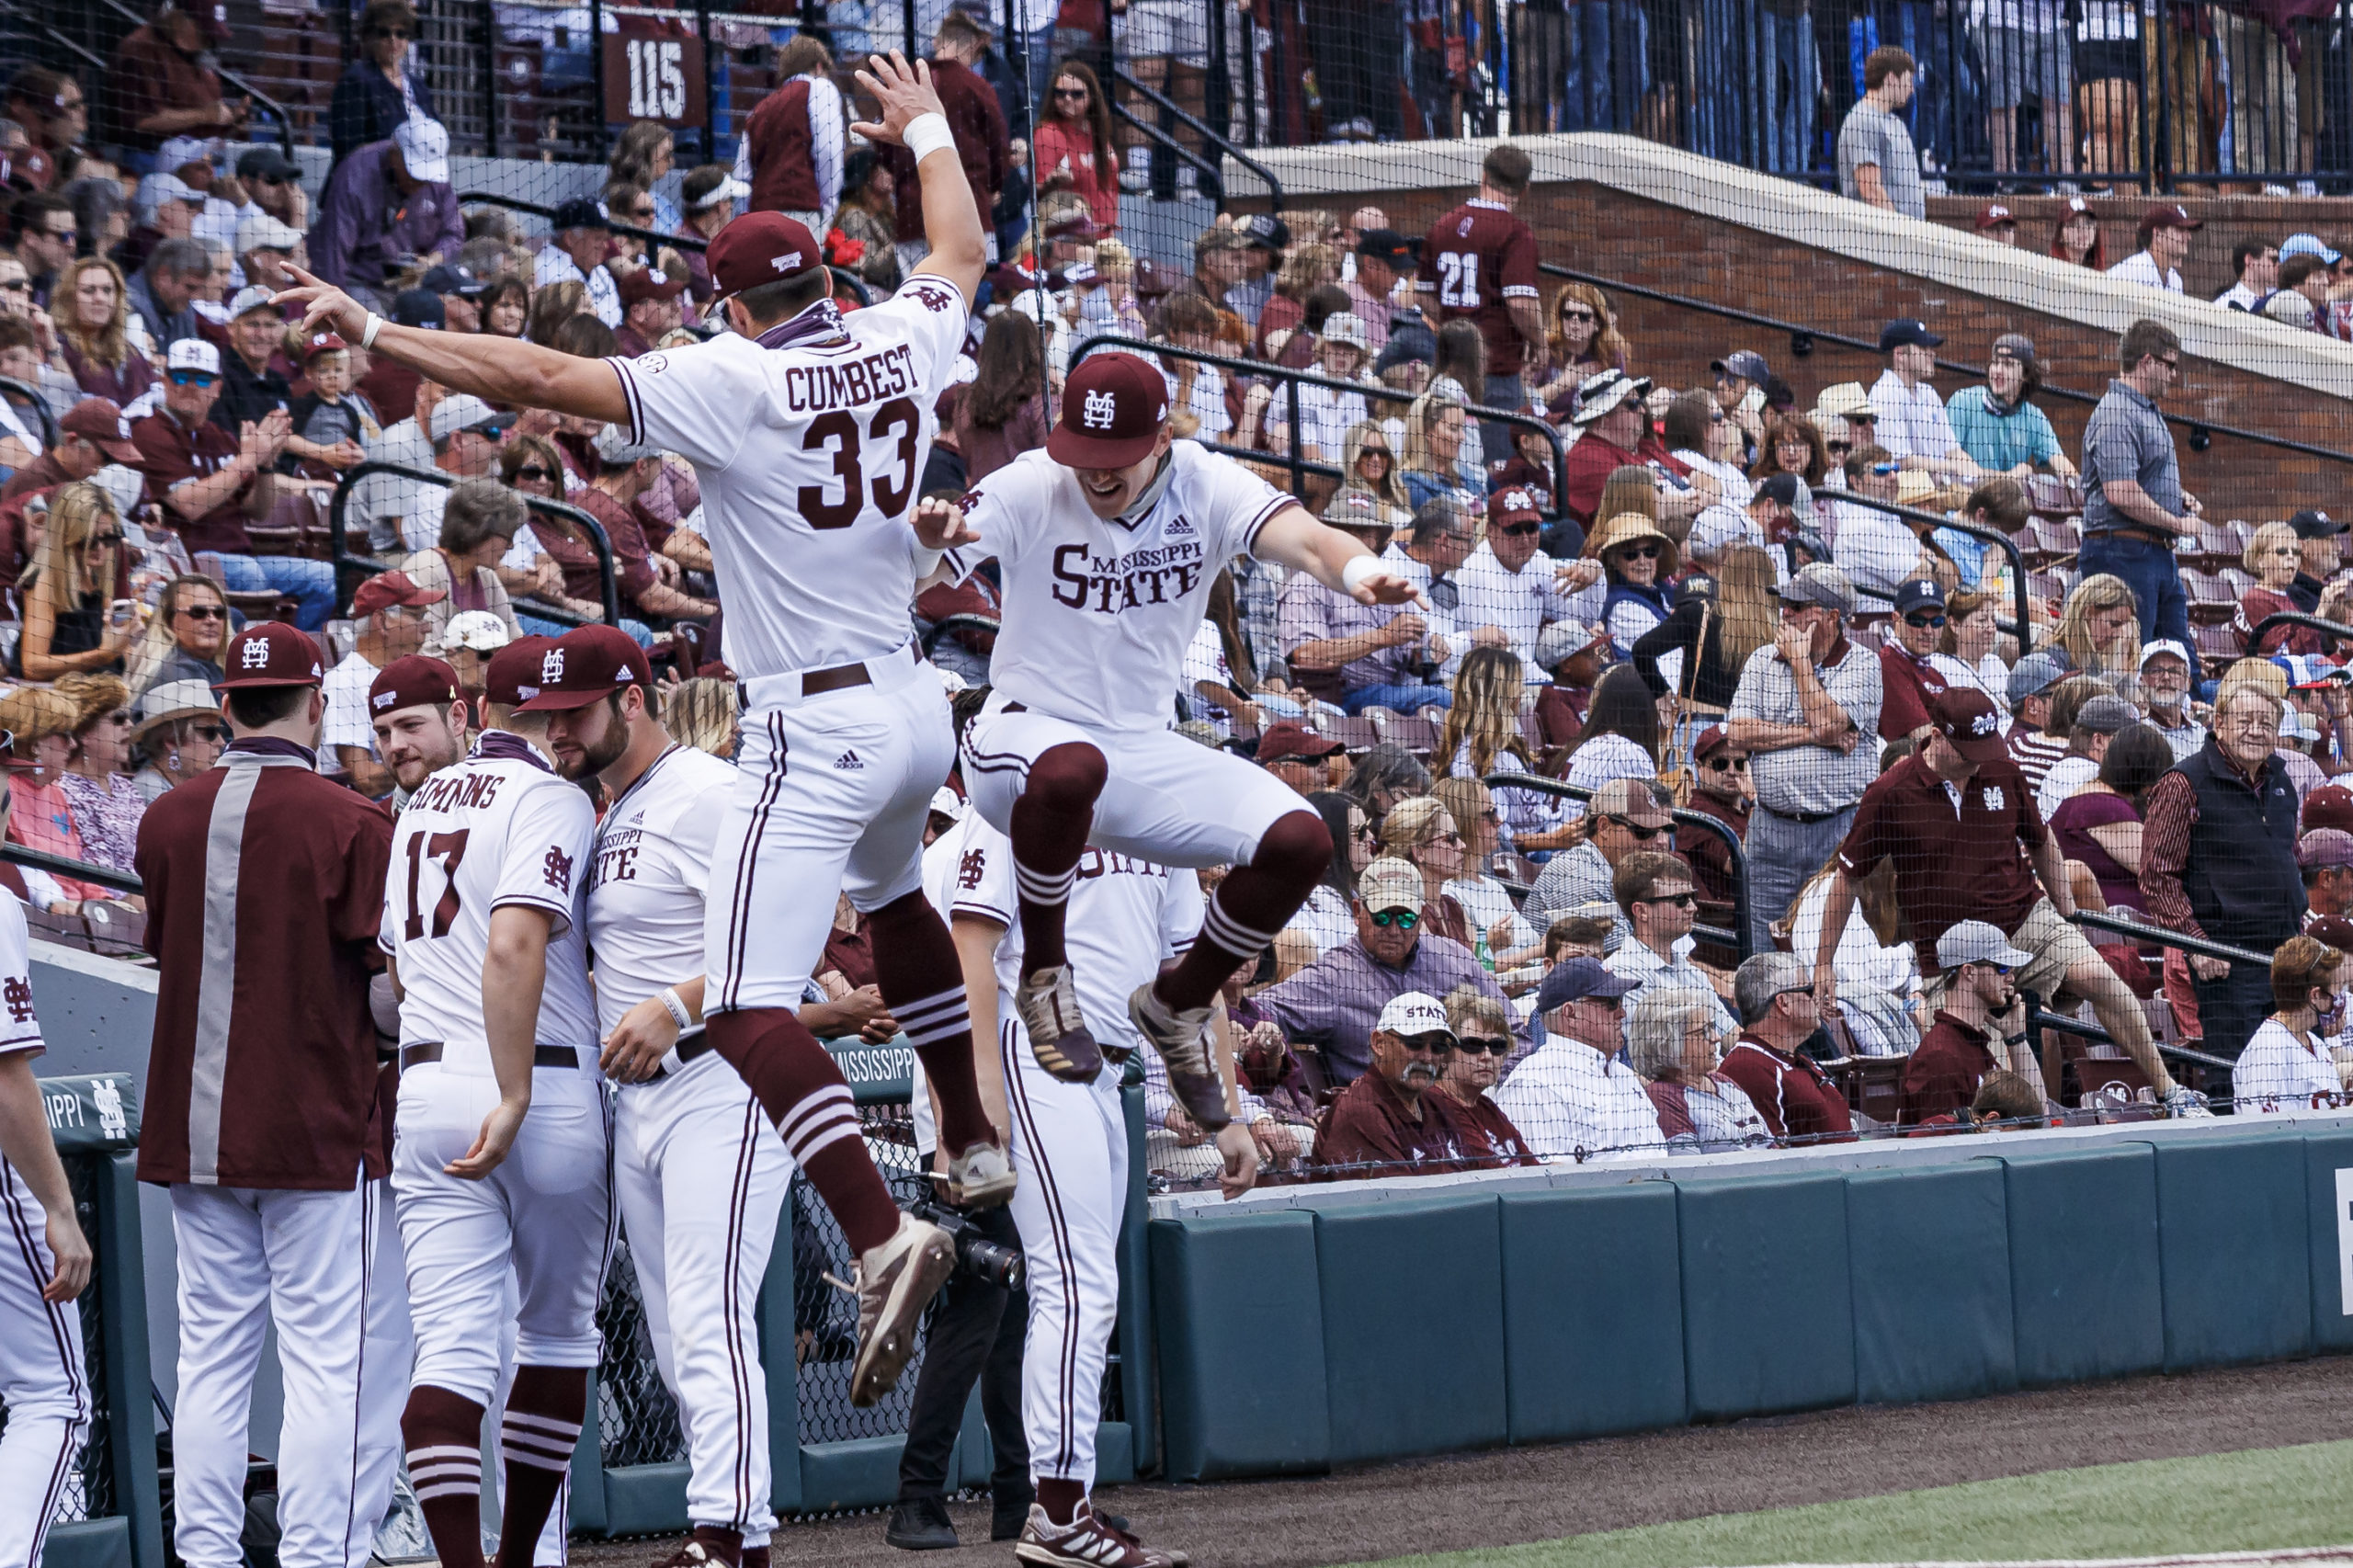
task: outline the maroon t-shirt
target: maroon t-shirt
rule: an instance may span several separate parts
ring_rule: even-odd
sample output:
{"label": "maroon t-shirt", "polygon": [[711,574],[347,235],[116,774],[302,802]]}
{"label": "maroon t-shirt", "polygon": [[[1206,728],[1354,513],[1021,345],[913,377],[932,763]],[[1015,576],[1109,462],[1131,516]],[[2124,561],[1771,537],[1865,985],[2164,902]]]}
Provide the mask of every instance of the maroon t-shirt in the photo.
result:
{"label": "maroon t-shirt", "polygon": [[1738,1085],[1756,1107],[1769,1132],[1777,1139],[1802,1139],[1810,1142],[1851,1141],[1852,1117],[1843,1096],[1817,1063],[1807,1058],[1788,1056],[1754,1036],[1745,1033],[1720,1063],[1718,1074]]}
{"label": "maroon t-shirt", "polygon": [[1959,806],[1923,757],[1904,757],[1866,789],[1837,858],[1847,877],[1860,881],[1884,858],[1894,858],[1897,899],[1908,918],[1923,973],[1937,972],[1936,942],[1951,925],[1970,919],[1987,921],[2006,933],[2016,930],[2043,894],[2022,846],[2038,847],[2047,835],[2031,790],[2013,763],[1986,764],[1961,788]]}
{"label": "maroon t-shirt", "polygon": [[1654,434],[1647,434],[1631,452],[1604,439],[1590,430],[1567,451],[1563,510],[1590,533],[1596,528],[1596,516],[1608,478],[1620,466],[1648,466],[1655,464],[1678,476],[1688,476],[1690,466],[1673,457]]}
{"label": "maroon t-shirt", "polygon": [[1516,374],[1523,368],[1523,341],[1511,318],[1508,301],[1515,298],[1538,300],[1538,246],[1529,224],[1497,204],[1474,198],[1442,216],[1427,232],[1415,286],[1425,306],[1436,304],[1439,324],[1467,317],[1477,324],[1486,347],[1490,375]]}
{"label": "maroon t-shirt", "polygon": [[1957,1113],[1970,1107],[1984,1076],[1999,1065],[1984,1036],[1949,1013],[1938,1010],[1931,1027],[1906,1064],[1902,1080],[1898,1123],[1904,1126],[1917,1126],[1935,1117]]}
{"label": "maroon t-shirt", "polygon": [[1879,733],[1891,740],[1904,738],[1928,722],[1927,699],[1947,689],[1949,684],[1928,660],[1916,658],[1892,641],[1881,643],[1879,651],[1883,691]]}
{"label": "maroon t-shirt", "polygon": [[186,481],[207,479],[239,456],[240,438],[207,422],[189,428],[166,408],[131,423],[131,439],[141,457],[137,467],[147,480],[147,498],[164,507],[167,519],[191,552],[210,551],[241,555],[251,552],[244,507],[256,478],[250,475],[227,500],[199,517],[189,518],[171,505],[171,488]]}
{"label": "maroon t-shirt", "polygon": [[[650,561],[651,552],[641,525],[631,507],[591,485],[572,494],[565,500],[594,517],[603,526],[612,554],[617,586],[623,597],[633,604],[638,595],[655,581],[656,573]],[[587,591],[574,596],[592,600],[598,599],[602,591],[592,570]]]}
{"label": "maroon t-shirt", "polygon": [[[161,965],[137,1172],[141,1181],[305,1190],[350,1190],[363,1168],[371,1178],[387,1173],[381,1144],[369,1135],[380,1073],[368,993],[393,828],[383,808],[313,772],[309,752],[281,741],[234,742],[217,767],[165,793],[142,816],[134,858],[149,903],[144,948]],[[215,853],[215,841],[236,846],[233,855]]]}
{"label": "maroon t-shirt", "polygon": [[1457,1122],[1475,1156],[1474,1165],[1481,1168],[1500,1168],[1515,1165],[1534,1166],[1542,1164],[1513,1123],[1495,1102],[1483,1094],[1467,1105],[1450,1095],[1430,1096],[1444,1099],[1444,1110]]}
{"label": "maroon t-shirt", "polygon": [[[1362,1073],[1329,1108],[1312,1154],[1316,1166],[1431,1165],[1443,1169],[1463,1169],[1483,1151],[1467,1141],[1456,1119],[1444,1109],[1445,1096],[1432,1088],[1417,1096],[1417,1119],[1380,1071]],[[1349,1177],[1404,1173],[1361,1170],[1343,1173]]]}
{"label": "maroon t-shirt", "polygon": [[[955,61],[931,61],[933,86],[939,96],[959,157],[985,224],[1010,166],[1009,140],[1006,120],[995,90],[977,74]],[[926,238],[922,211],[921,185],[914,156],[904,146],[892,144],[881,149],[895,179],[895,235],[902,244]]]}

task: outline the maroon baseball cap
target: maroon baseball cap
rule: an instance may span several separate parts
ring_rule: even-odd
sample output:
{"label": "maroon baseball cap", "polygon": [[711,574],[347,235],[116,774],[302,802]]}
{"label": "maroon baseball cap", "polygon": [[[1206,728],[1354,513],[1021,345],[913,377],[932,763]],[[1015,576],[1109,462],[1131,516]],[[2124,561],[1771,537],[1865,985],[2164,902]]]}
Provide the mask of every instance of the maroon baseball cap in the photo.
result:
{"label": "maroon baseball cap", "polygon": [[792,278],[822,262],[822,252],[806,225],[772,210],[746,213],[729,222],[710,244],[706,257],[709,271],[722,300],[751,288]]}
{"label": "maroon baseball cap", "polygon": [[323,331],[312,335],[302,347],[301,354],[305,365],[312,358],[326,353],[347,351],[347,342],[338,335],[330,331]]}
{"label": "maroon baseball cap", "polygon": [[1540,511],[1529,491],[1515,486],[1497,493],[1488,503],[1488,520],[1492,524],[1540,518]]}
{"label": "maroon baseball cap", "polygon": [[2302,934],[2341,952],[2353,952],[2353,922],[2343,916],[2328,915],[2316,918],[2304,927]]}
{"label": "maroon baseball cap", "polygon": [[443,709],[463,698],[456,672],[446,661],[414,653],[396,660],[381,670],[369,688],[369,711],[370,719],[410,707],[429,705]]}
{"label": "maroon baseball cap", "polygon": [[417,607],[439,602],[447,597],[447,590],[422,588],[402,571],[388,571],[369,578],[355,592],[351,604],[350,615],[355,619],[368,616],[392,605]]}
{"label": "maroon baseball cap", "polygon": [[2330,784],[2313,789],[2304,799],[2301,824],[2302,832],[2308,833],[2323,827],[2353,832],[2353,790],[2342,785]]}
{"label": "maroon baseball cap", "polygon": [[1691,756],[1695,761],[1704,760],[1717,754],[1730,749],[1729,731],[1722,725],[1710,725],[1698,735],[1693,744]]}
{"label": "maroon baseball cap", "polygon": [[619,299],[624,307],[648,300],[668,300],[676,298],[688,288],[688,278],[682,274],[673,279],[659,268],[647,267],[628,270],[619,280],[617,286]]}
{"label": "maroon baseball cap", "polygon": [[1126,468],[1149,456],[1169,413],[1167,388],[1162,370],[1135,355],[1106,352],[1089,357],[1067,375],[1060,420],[1049,437],[1047,449],[1054,461],[1074,469],[1097,470]]}
{"label": "maroon baseball cap", "polygon": [[323,684],[324,672],[319,649],[310,636],[296,628],[282,622],[253,622],[229,641],[220,659],[225,678],[213,684],[214,690]]}
{"label": "maroon baseball cap", "polygon": [[2003,224],[2016,224],[2017,221],[2015,214],[2007,205],[1998,202],[1987,204],[1981,209],[1975,220],[1974,228],[1980,233]]}
{"label": "maroon baseball cap", "polygon": [[1957,752],[1967,760],[1982,764],[2001,760],[2008,756],[2003,717],[1990,699],[1972,687],[1954,687],[1932,697],[1927,704],[1930,719]]}
{"label": "maroon baseball cap", "polygon": [[2202,228],[2202,222],[2179,203],[2162,203],[2150,207],[2144,213],[2141,226],[2145,230],[2163,228],[2176,228],[2192,230]]}
{"label": "maroon baseball cap", "polygon": [[130,437],[128,423],[118,405],[108,398],[95,396],[80,399],[60,422],[61,431],[88,439],[114,462],[134,465],[142,460]]}
{"label": "maroon baseball cap", "polygon": [[1295,757],[1320,759],[1344,749],[1341,742],[1321,733],[1298,722],[1286,720],[1269,726],[1261,738],[1256,758],[1262,763]]}
{"label": "maroon baseball cap", "polygon": [[543,654],[553,649],[558,640],[532,633],[513,641],[494,653],[483,672],[483,700],[507,707],[517,707],[539,695],[542,679]]}
{"label": "maroon baseball cap", "polygon": [[632,638],[614,626],[589,624],[568,632],[544,652],[540,660],[538,694],[520,704],[524,710],[538,711],[577,709],[592,704],[611,692],[633,683],[651,691],[654,680],[646,653]]}

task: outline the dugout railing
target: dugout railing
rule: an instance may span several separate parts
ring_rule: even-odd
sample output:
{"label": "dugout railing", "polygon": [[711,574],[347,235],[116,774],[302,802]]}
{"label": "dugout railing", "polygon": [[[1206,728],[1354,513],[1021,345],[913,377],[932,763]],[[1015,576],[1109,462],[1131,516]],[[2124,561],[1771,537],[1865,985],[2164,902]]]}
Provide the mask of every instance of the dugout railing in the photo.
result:
{"label": "dugout railing", "polygon": [[[362,480],[378,474],[450,489],[460,481],[437,469],[424,469],[370,460],[350,469],[339,478],[329,506],[329,528],[333,563],[336,572],[338,606],[347,606],[359,581],[377,574],[400,568],[401,562],[352,550],[347,531],[351,495]],[[597,558],[604,625],[619,625],[621,618],[611,545],[600,521],[581,508],[550,498],[518,495],[532,513],[574,524],[583,530]],[[533,597],[513,601],[520,613],[570,627],[586,623],[580,617]]]}

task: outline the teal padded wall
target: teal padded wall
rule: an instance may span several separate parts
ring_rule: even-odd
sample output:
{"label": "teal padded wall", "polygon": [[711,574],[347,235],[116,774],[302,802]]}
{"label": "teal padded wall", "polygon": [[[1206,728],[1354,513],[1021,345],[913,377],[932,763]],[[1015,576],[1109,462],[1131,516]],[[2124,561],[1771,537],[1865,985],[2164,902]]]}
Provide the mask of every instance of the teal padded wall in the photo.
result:
{"label": "teal padded wall", "polygon": [[1687,1373],[1691,1411],[1698,1419],[1725,1419],[1853,1403],[1856,1396],[1855,1332],[1850,1285],[1845,1180],[1838,1173],[1790,1176],[1677,1179]]}
{"label": "teal padded wall", "polygon": [[2153,1140],[2163,1279],[2165,1361],[2168,1369],[2245,1363],[2308,1354],[2313,1345],[2305,1140],[2290,1135]]}
{"label": "teal padded wall", "polygon": [[1999,1167],[1981,1161],[1952,1166],[1857,1172],[1847,1178],[1849,1266],[1854,1312],[1857,1396],[1865,1404],[1975,1397],[2017,1387],[2005,1183]]}
{"label": "teal padded wall", "polygon": [[1645,1181],[1617,1187],[1513,1193],[1500,1198],[1509,1440],[1515,1443],[1553,1441],[1679,1425],[1688,1419],[1676,1189],[1665,1182]]}
{"label": "teal padded wall", "polygon": [[1323,1471],[1332,1461],[1314,1214],[1302,1210],[1151,1221],[1149,1228],[1154,1320],[1157,1327],[1166,1475],[1178,1480]]}
{"label": "teal padded wall", "polygon": [[2143,1142],[2112,1148],[1989,1155],[2005,1168],[2018,1379],[2029,1386],[2115,1377],[2159,1369],[2165,1358],[2154,1151]]}
{"label": "teal padded wall", "polygon": [[1484,1193],[1351,1206],[1316,1213],[1316,1262],[1321,1290],[1332,1460],[1336,1464],[1500,1445],[1507,1436],[1501,1248],[1497,1198]]}
{"label": "teal padded wall", "polygon": [[2308,1136],[2305,1141],[2310,1279],[2314,1346],[2323,1352],[2353,1349],[2353,1131],[2345,1133]]}

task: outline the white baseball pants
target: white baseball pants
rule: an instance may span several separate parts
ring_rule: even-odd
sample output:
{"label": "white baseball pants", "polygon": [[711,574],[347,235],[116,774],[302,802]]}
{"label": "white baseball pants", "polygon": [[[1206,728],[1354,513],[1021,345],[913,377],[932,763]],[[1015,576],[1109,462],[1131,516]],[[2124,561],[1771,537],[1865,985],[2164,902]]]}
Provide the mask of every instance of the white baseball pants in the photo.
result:
{"label": "white baseball pants", "polygon": [[1209,749],[1172,731],[1102,731],[1029,710],[1009,710],[995,697],[967,732],[962,771],[972,803],[993,827],[1010,835],[1010,814],[1034,759],[1055,745],[1076,743],[1095,746],[1106,758],[1108,775],[1096,804],[1089,842],[1099,847],[1166,866],[1199,868],[1249,863],[1267,830],[1286,814],[1314,808],[1273,775],[1229,753]]}
{"label": "white baseball pants", "polygon": [[415,1346],[408,1312],[405,1270],[390,1179],[369,1183],[365,1328],[358,1388],[358,1421],[354,1506],[369,1528],[355,1539],[347,1568],[363,1568],[390,1506],[404,1449],[399,1424],[407,1395]]}
{"label": "white baseball pants", "polygon": [[1018,1180],[1010,1205],[1026,1259],[1029,1313],[1023,1371],[1023,1416],[1033,1479],[1069,1480],[1093,1485],[1102,1379],[1119,1303],[1118,1242],[1127,1200],[1128,1142],[1117,1073],[1106,1072],[1089,1085],[1060,1082],[1040,1068],[1007,994],[1000,994],[1000,1048],[1013,1126],[1007,1146]]}
{"label": "white baseball pants", "polygon": [[30,1568],[41,1560],[44,1537],[73,1480],[74,1467],[88,1436],[91,1408],[77,1303],[51,1304],[40,1296],[55,1265],[45,1237],[46,1212],[12,1165],[0,1158],[0,1215],[5,1215],[6,1235],[0,1239],[0,1403],[6,1410],[6,1428],[0,1436],[0,1568]]}
{"label": "white baseball pants", "polygon": [[870,911],[920,888],[923,832],[930,801],[955,761],[948,701],[931,667],[915,657],[912,645],[897,653],[867,661],[872,682],[802,699],[798,675],[749,681],[737,761],[739,780],[714,847],[706,929],[707,1010],[796,1007],[833,925],[837,888],[861,911]]}
{"label": "white baseball pants", "polygon": [[318,1192],[174,1185],[171,1189],[178,1261],[178,1396],[173,1415],[176,1545],[188,1568],[237,1568],[242,1562],[252,1388],[268,1324],[277,1328],[285,1401],[278,1450],[279,1560],[285,1568],[345,1568],[368,1553],[377,1520],[363,1511],[357,1497],[361,1367],[366,1320],[370,1186],[362,1176],[347,1192]]}
{"label": "white baseball pants", "polygon": [[594,1314],[615,1230],[610,1197],[608,1111],[602,1082],[591,1071],[556,1067],[535,1069],[531,1107],[506,1158],[487,1177],[476,1182],[444,1174],[443,1165],[465,1154],[499,1096],[494,1078],[427,1063],[404,1071],[400,1088],[392,1175],[417,1350],[411,1383],[443,1388],[488,1407],[501,1389],[501,1322],[510,1317],[517,1324],[515,1358],[519,1365],[595,1368],[600,1345]]}
{"label": "white baseball pants", "polygon": [[690,1522],[740,1530],[746,1545],[764,1544],[774,1527],[767,1395],[755,1313],[793,1166],[779,1137],[740,1077],[713,1051],[662,1079],[620,1090],[615,1135],[615,1186],[661,1376],[679,1405],[692,1464],[687,1496]]}

